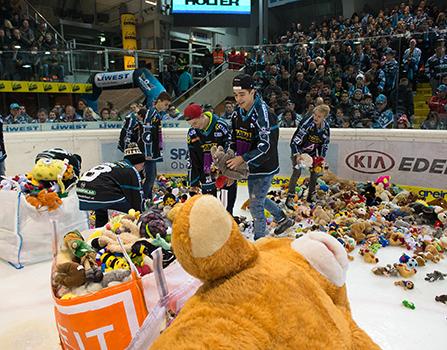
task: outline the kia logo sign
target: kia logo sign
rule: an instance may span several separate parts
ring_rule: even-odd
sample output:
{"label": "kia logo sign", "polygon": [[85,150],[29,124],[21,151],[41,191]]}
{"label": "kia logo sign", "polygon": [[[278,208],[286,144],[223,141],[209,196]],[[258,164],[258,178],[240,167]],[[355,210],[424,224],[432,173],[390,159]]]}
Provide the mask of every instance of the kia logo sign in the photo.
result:
{"label": "kia logo sign", "polygon": [[394,167],[395,163],[394,159],[389,155],[383,152],[377,151],[366,150],[362,150],[349,154],[346,158],[345,162],[348,167],[353,170],[357,172],[369,174],[377,174],[386,172],[390,170]]}

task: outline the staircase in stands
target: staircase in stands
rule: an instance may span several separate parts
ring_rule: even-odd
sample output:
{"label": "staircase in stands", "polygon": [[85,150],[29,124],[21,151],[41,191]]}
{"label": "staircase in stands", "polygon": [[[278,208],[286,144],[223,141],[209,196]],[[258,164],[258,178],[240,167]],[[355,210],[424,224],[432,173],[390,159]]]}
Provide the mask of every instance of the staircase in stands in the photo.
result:
{"label": "staircase in stands", "polygon": [[417,91],[414,97],[414,128],[419,129],[421,125],[426,118],[429,111],[428,102],[432,95],[432,91],[431,87],[429,83],[419,83],[417,87]]}

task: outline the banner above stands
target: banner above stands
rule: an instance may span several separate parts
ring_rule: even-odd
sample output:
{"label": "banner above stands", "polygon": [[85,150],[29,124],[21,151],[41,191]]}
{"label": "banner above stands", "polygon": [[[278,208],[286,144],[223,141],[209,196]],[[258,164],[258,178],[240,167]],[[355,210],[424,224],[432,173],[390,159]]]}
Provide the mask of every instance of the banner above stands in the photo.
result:
{"label": "banner above stands", "polygon": [[92,94],[92,84],[71,83],[59,82],[44,82],[22,81],[10,81],[0,80],[0,92],[11,92],[15,93],[19,92],[30,93],[61,93]]}

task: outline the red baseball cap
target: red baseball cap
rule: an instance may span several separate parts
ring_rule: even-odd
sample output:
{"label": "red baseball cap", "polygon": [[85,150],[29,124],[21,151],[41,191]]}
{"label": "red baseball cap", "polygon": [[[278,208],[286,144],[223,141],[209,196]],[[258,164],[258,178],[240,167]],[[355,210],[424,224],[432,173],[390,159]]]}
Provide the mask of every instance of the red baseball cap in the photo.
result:
{"label": "red baseball cap", "polygon": [[186,107],[183,114],[184,114],[185,120],[189,120],[193,119],[200,118],[203,112],[203,111],[202,107],[198,104],[194,103],[192,103]]}

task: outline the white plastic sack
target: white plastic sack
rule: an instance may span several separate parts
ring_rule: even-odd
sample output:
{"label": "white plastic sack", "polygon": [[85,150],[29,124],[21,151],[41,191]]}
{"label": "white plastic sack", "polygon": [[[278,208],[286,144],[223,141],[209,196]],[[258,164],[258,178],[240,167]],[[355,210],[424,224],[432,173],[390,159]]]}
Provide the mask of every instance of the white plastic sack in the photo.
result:
{"label": "white plastic sack", "polygon": [[27,202],[25,197],[22,193],[14,191],[0,191],[0,258],[7,261],[16,268],[21,268],[25,265],[47,260],[51,260],[52,254],[52,243],[53,233],[55,229],[58,239],[63,239],[64,234],[75,229],[82,231],[88,229],[88,212],[79,211],[79,201],[77,196],[75,190],[70,190],[66,198],[62,198],[63,204],[56,210],[51,212],[38,210]]}
{"label": "white plastic sack", "polygon": [[195,293],[202,283],[192,276],[187,273],[176,260],[163,270],[162,265],[162,253],[160,248],[152,253],[154,265],[154,272],[142,277],[142,283],[147,309],[149,313],[141,327],[126,350],[147,350],[160,334],[167,327],[167,315],[169,310],[175,314],[177,314],[189,298]]}

